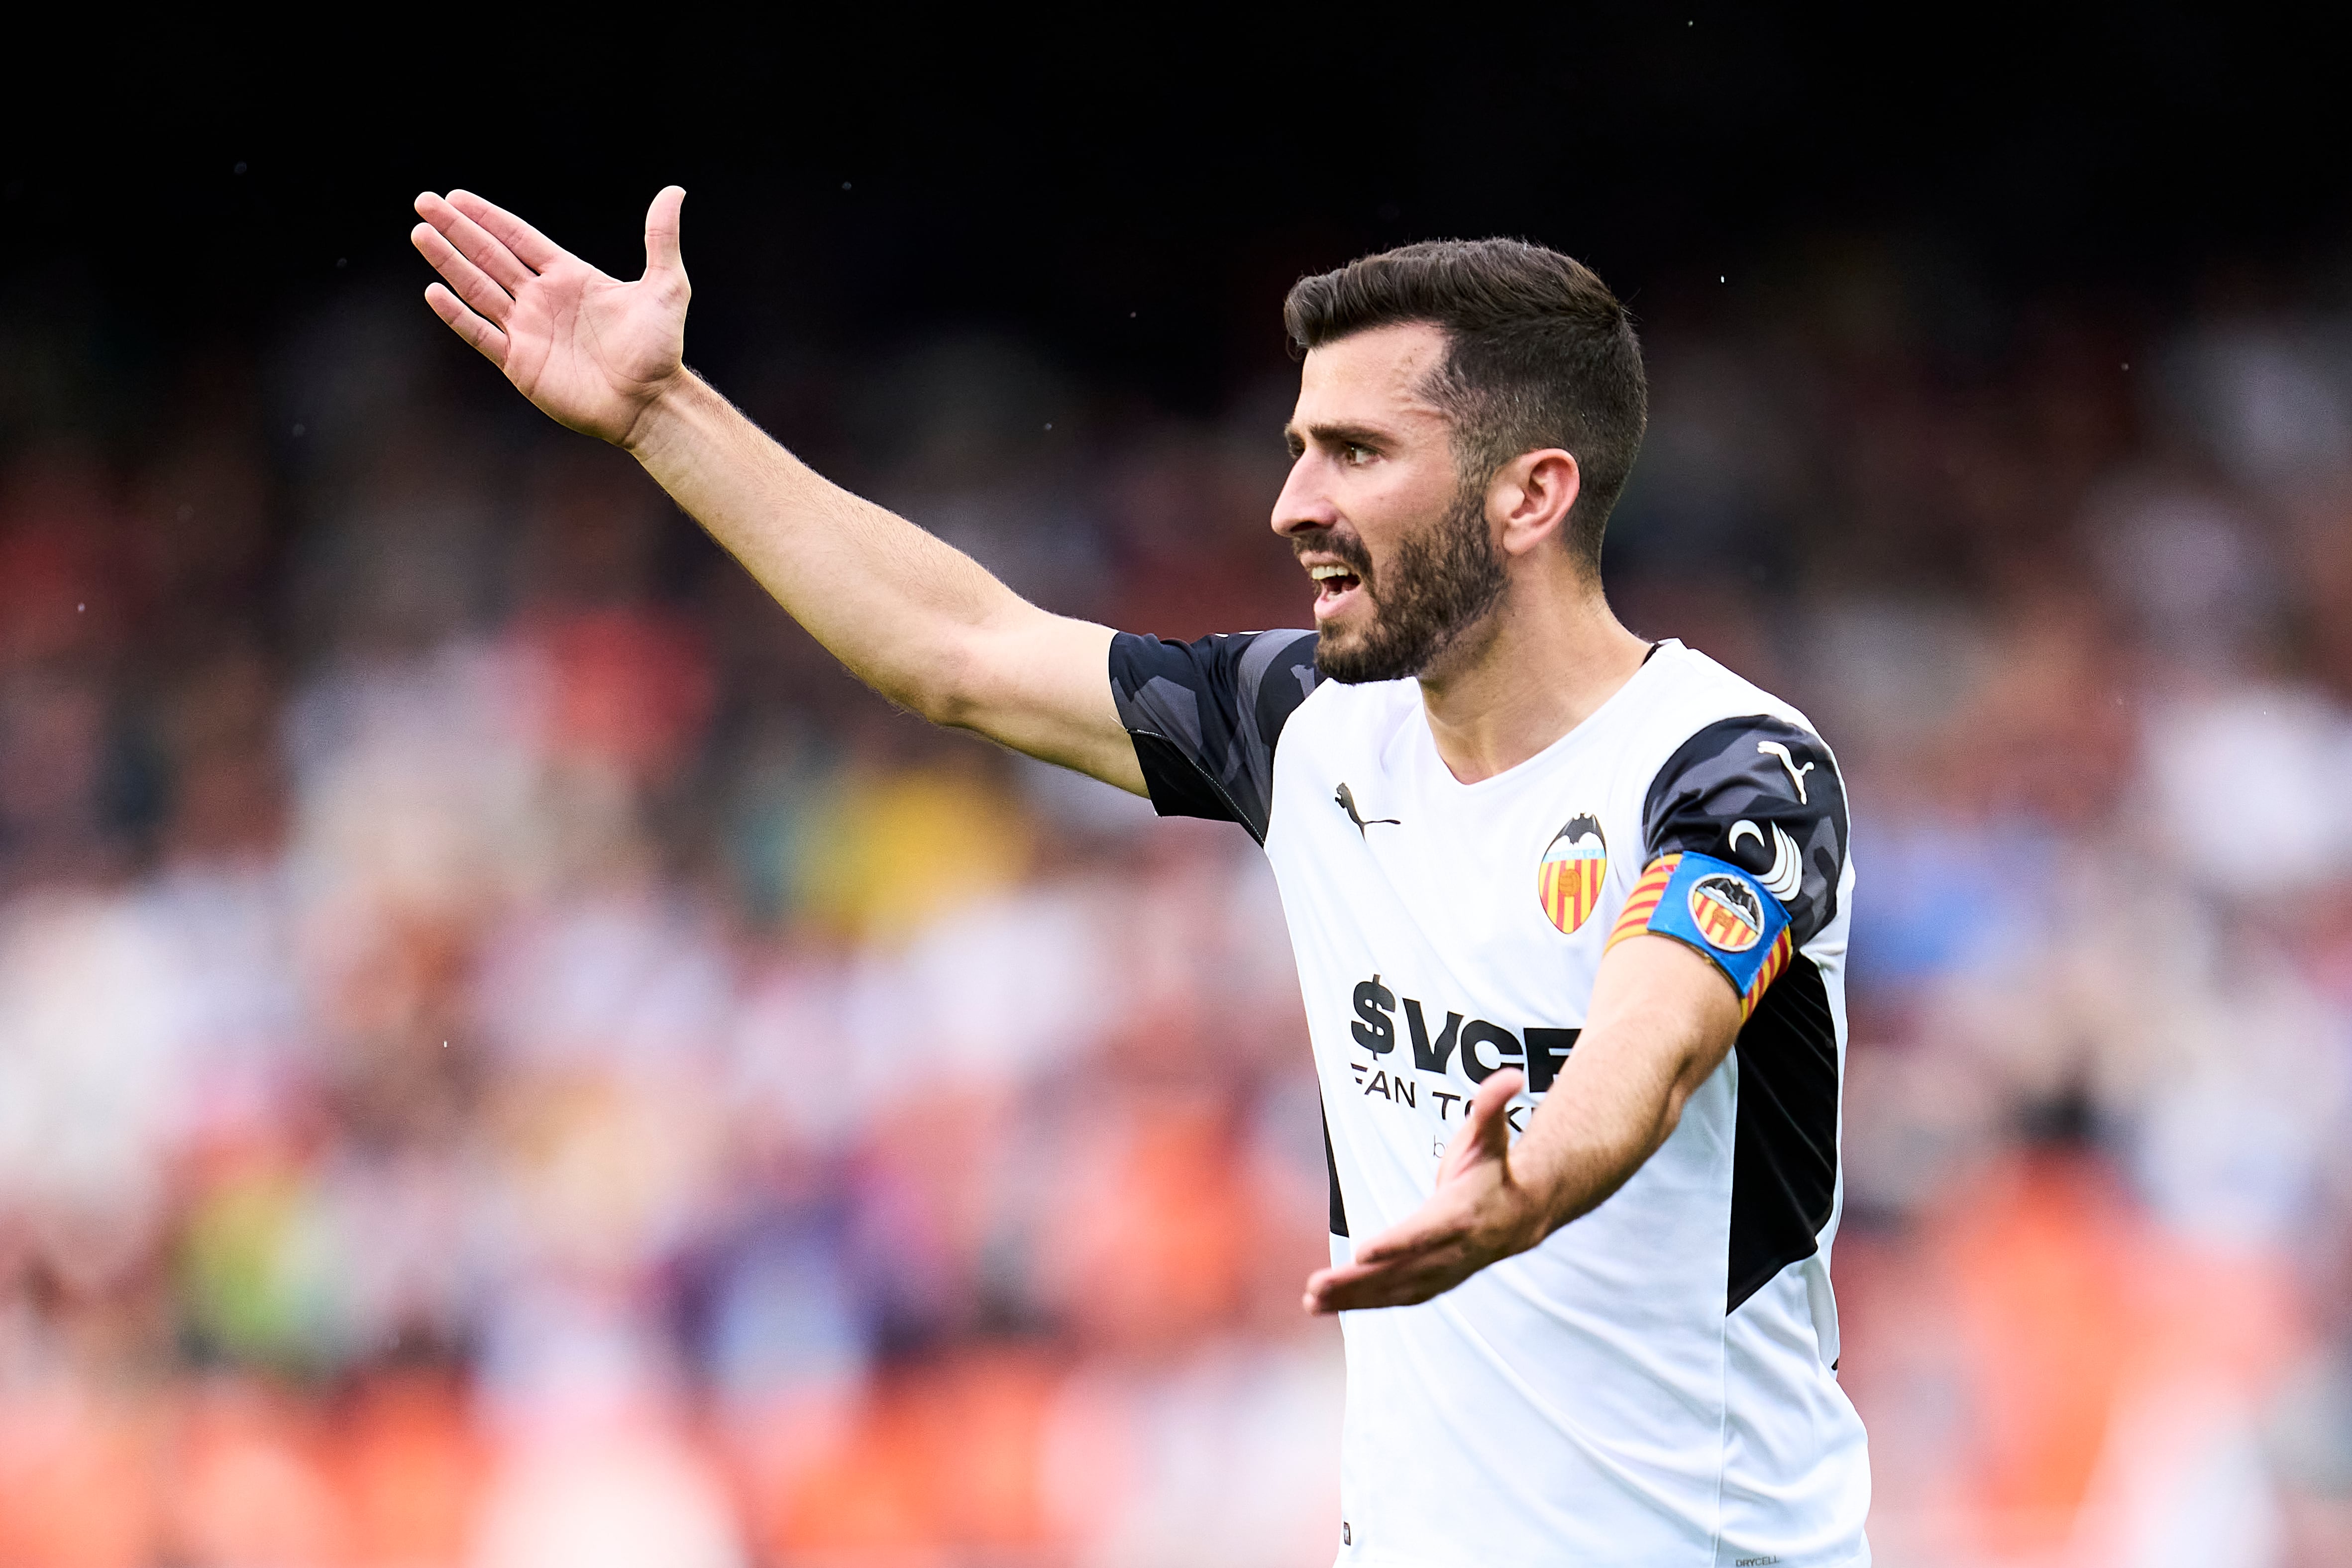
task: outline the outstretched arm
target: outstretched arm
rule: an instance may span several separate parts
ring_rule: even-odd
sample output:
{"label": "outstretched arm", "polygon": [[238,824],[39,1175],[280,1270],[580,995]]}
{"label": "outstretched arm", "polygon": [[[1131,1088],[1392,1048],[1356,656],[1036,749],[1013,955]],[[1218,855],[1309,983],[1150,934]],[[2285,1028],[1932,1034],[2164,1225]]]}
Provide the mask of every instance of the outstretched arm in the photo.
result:
{"label": "outstretched arm", "polygon": [[1671,937],[1645,934],[1612,946],[1598,970],[1585,1029],[1516,1146],[1504,1113],[1525,1082],[1516,1069],[1495,1072],[1482,1083],[1444,1158],[1433,1197],[1412,1215],[1358,1246],[1349,1263],[1315,1272],[1307,1284],[1304,1304],[1311,1313],[1412,1304],[1432,1299],[1495,1261],[1531,1248],[1615,1192],[1670,1136],[1689,1097],[1722,1062],[1741,1021],[1738,997],[1711,962]]}
{"label": "outstretched arm", "polygon": [[645,276],[628,283],[603,275],[512,214],[466,191],[419,196],[414,243],[443,277],[426,289],[427,303],[456,332],[493,361],[533,403],[562,423],[625,448],[831,653],[884,696],[935,722],[973,729],[1013,747],[1143,794],[1141,769],[1115,708],[1108,678],[1108,628],[1050,614],[1019,598],[976,562],[915,526],[825,480],[761,431],[682,363],[684,323],[690,293],[677,243],[684,190],[671,185],[656,195],[646,219]]}

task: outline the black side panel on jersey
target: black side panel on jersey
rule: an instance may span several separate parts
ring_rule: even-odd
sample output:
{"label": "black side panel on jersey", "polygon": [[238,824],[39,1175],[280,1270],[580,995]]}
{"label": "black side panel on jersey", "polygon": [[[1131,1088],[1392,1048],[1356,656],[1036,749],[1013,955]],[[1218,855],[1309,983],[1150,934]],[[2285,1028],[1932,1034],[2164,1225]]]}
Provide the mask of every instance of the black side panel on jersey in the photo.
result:
{"label": "black side panel on jersey", "polygon": [[1336,1166],[1336,1156],[1329,1131],[1327,1110],[1323,1113],[1323,1138],[1326,1149],[1328,1194],[1329,1234],[1344,1238],[1349,1235],[1343,1197]]}
{"label": "black side panel on jersey", "polygon": [[1130,735],[1157,811],[1163,816],[1187,816],[1238,821],[1263,843],[1270,813],[1273,756],[1281,728],[1316,685],[1315,633],[1301,630],[1213,635],[1189,643],[1122,632],[1112,639],[1108,674],[1120,719]]}
{"label": "black side panel on jersey", "polygon": [[1644,814],[1645,860],[1677,851],[1698,852],[1737,864],[1758,878],[1780,902],[1790,915],[1793,943],[1801,948],[1834,918],[1837,891],[1847,852],[1848,818],[1842,780],[1828,749],[1813,734],[1778,717],[1753,716],[1717,721],[1696,733],[1659,769],[1647,794]]}
{"label": "black side panel on jersey", "polygon": [[1737,1038],[1738,1096],[1729,1239],[1727,1314],[1739,1306],[1788,1264],[1814,1254],[1833,1207],[1837,1162],[1839,1072],[1834,1022],[1818,967],[1800,955],[1770,986]]}
{"label": "black side panel on jersey", "polygon": [[1657,773],[1644,804],[1646,855],[1695,852],[1739,865],[1786,908],[1797,953],[1759,999],[1737,1037],[1738,1093],[1726,1312],[1734,1311],[1790,1263],[1814,1255],[1834,1204],[1840,1079],[1835,1023],[1820,970],[1801,950],[1832,920],[1847,852],[1849,824],[1843,786],[1829,751],[1816,736],[1780,717],[1754,716],[1720,720],[1692,736]]}

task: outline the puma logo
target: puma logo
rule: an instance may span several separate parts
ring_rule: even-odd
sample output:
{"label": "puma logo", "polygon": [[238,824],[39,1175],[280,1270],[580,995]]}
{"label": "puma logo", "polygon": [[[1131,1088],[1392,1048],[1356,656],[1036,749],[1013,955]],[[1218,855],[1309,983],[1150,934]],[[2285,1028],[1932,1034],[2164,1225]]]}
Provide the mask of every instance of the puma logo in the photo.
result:
{"label": "puma logo", "polygon": [[1801,803],[1808,804],[1807,789],[1803,775],[1814,769],[1815,764],[1807,761],[1801,767],[1796,764],[1788,747],[1783,743],[1767,740],[1757,742],[1758,752],[1775,756],[1790,776]]}
{"label": "puma logo", "polygon": [[1352,823],[1357,826],[1361,837],[1369,825],[1402,825],[1397,819],[1374,819],[1368,821],[1360,816],[1349,786],[1342,780],[1338,786],[1333,798],[1335,803],[1344,810]]}

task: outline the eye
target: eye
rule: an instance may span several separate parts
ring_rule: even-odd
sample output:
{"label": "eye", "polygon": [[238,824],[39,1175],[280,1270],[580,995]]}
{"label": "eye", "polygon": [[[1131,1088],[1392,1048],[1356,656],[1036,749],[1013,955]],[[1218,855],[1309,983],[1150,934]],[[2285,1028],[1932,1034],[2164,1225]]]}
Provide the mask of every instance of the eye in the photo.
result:
{"label": "eye", "polygon": [[1371,448],[1360,443],[1349,442],[1343,447],[1343,459],[1349,465],[1356,466],[1365,465],[1378,455]]}

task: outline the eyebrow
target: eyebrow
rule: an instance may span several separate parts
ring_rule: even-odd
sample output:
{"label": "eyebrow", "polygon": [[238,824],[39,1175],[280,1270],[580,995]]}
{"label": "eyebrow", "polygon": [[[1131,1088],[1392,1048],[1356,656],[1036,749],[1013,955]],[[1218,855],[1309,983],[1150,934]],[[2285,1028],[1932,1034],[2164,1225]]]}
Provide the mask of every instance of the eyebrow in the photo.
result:
{"label": "eyebrow", "polygon": [[[1325,446],[1355,444],[1371,445],[1391,444],[1396,439],[1395,433],[1368,425],[1336,423],[1317,423],[1307,426],[1305,434]],[[1286,423],[1282,431],[1286,442],[1298,441],[1301,434],[1297,426]]]}

